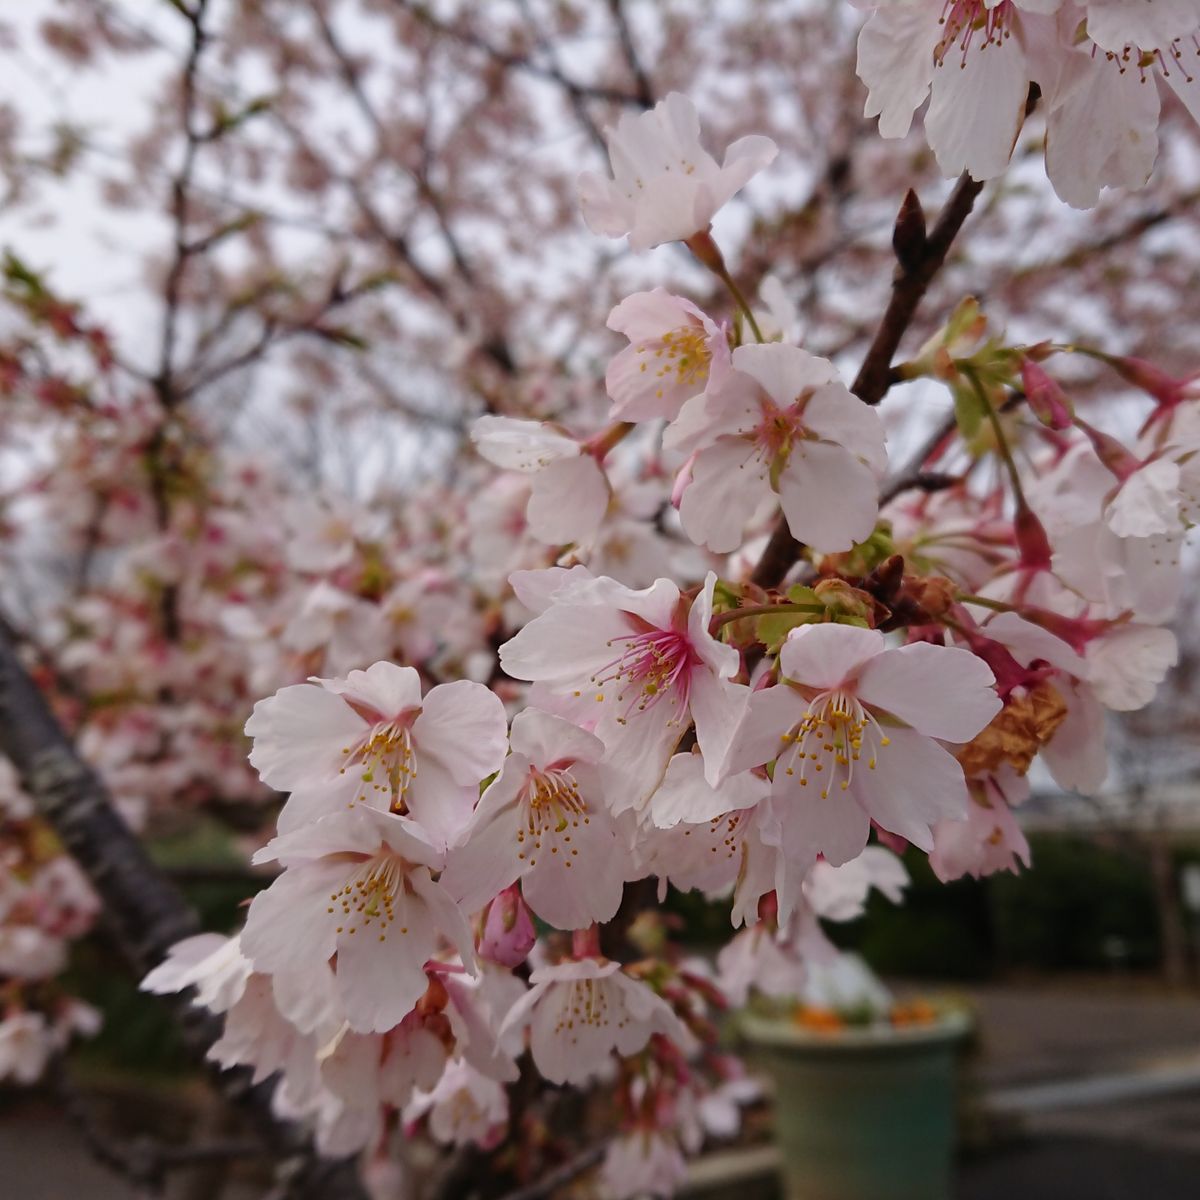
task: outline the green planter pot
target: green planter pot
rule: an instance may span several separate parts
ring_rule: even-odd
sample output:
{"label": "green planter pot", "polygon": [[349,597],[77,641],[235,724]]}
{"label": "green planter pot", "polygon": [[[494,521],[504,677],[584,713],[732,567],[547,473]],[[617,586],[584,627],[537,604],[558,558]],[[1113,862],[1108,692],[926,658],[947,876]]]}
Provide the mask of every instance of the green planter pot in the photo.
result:
{"label": "green planter pot", "polygon": [[740,1027],[751,1047],[750,1059],[774,1080],[776,1135],[781,1153],[787,1200],[950,1200],[955,1128],[957,1049],[971,1026],[965,1014],[951,1013],[932,1025],[900,1028],[854,1028],[833,1032],[811,1032],[788,1021],[743,1014]]}

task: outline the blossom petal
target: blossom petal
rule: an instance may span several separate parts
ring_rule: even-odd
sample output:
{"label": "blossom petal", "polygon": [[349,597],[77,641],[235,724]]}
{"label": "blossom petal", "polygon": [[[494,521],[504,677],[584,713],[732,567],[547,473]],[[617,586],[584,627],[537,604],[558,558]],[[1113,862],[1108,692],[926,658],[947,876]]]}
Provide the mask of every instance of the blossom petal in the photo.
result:
{"label": "blossom petal", "polygon": [[930,738],[912,730],[889,730],[890,745],[879,749],[877,770],[855,772],[849,793],[857,796],[871,818],[883,828],[902,837],[927,852],[934,848],[932,829],[940,820],[962,820],[966,816],[969,797],[961,766],[953,756]]}
{"label": "blossom petal", "polygon": [[551,545],[564,545],[570,543],[588,543],[594,538],[609,506],[610,490],[606,474],[592,455],[582,455],[574,458],[564,458],[550,464],[535,475],[527,510],[528,529],[534,538]]}
{"label": "blossom petal", "polygon": [[248,758],[266,784],[284,791],[322,779],[335,780],[342,764],[342,750],[357,743],[367,731],[366,722],[339,697],[320,687],[305,683],[282,688],[272,696],[257,702],[244,730],[255,742]]}
{"label": "blossom petal", "polygon": [[801,625],[790,632],[781,649],[779,663],[784,676],[804,685],[823,690],[835,689],[853,677],[865,663],[882,653],[886,647],[884,634],[857,626],[834,624]]}
{"label": "blossom petal", "polygon": [[439,760],[458,784],[475,785],[500,767],[507,749],[507,722],[502,701],[489,688],[469,680],[458,680],[434,687],[424,699],[422,710],[412,727],[413,740],[419,756],[431,755]]}
{"label": "blossom petal", "polygon": [[926,735],[957,743],[967,742],[989,723],[1003,705],[994,689],[995,677],[983,659],[966,650],[919,642],[886,650],[866,663],[858,675],[857,695],[864,703],[894,716]]}
{"label": "blossom petal", "polygon": [[878,489],[875,474],[849,451],[837,445],[804,440],[794,446],[778,483],[780,501],[790,530],[796,539],[823,553],[843,552],[869,537],[874,529],[878,513]]}

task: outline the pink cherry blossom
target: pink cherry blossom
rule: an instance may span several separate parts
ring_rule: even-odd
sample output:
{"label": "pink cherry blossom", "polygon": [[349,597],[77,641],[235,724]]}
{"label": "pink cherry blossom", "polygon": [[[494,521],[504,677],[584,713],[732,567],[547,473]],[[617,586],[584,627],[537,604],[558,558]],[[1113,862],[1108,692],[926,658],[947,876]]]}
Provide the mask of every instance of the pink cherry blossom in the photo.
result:
{"label": "pink cherry blossom", "polygon": [[629,235],[630,248],[641,251],[662,243],[687,238],[706,229],[716,212],[754,175],[773,161],[779,149],[771,139],[758,135],[744,137],[730,145],[720,166],[701,144],[699,116],[691,99],[672,91],[648,113],[623,113],[616,127],[606,130],[613,180],[588,171],[579,176],[580,206],[591,230],[614,238]]}
{"label": "pink cherry blossom", "polygon": [[776,492],[792,533],[799,540],[823,552],[846,550],[872,533],[877,515],[877,483],[887,466],[883,426],[874,410],[858,401],[838,380],[834,365],[791,345],[745,345],[732,352],[732,371],[706,393],[689,401],[666,433],[665,446],[695,457],[679,506],[684,529],[693,540],[717,552],[730,552],[740,545],[748,522],[763,499]]}
{"label": "pink cherry blossom", "polygon": [[605,379],[607,391],[613,402],[612,417],[619,420],[644,421],[659,418],[674,419],[685,402],[719,381],[728,369],[731,356],[726,332],[691,302],[658,288],[629,296],[614,308],[608,317],[608,327],[626,336],[631,344],[610,360]]}
{"label": "pink cherry blossom", "polygon": [[487,788],[460,842],[450,849],[442,883],[468,911],[475,911],[519,878],[525,900],[538,916],[560,929],[575,929],[611,919],[619,906],[625,881],[624,854],[610,815],[604,780],[597,766],[605,751],[603,742],[561,718],[529,708],[514,718],[511,736],[512,750],[496,778]]}
{"label": "pink cherry blossom", "polygon": [[939,879],[948,882],[968,874],[977,878],[1003,871],[1018,872],[1018,862],[1030,866],[1030,848],[1013,812],[1013,807],[1029,796],[1029,783],[1006,766],[1001,774],[969,782],[970,802],[965,821],[940,821],[934,828],[934,848],[929,857],[930,864]]}
{"label": "pink cherry blossom", "polygon": [[879,117],[879,134],[890,139],[907,135],[914,111],[931,97],[924,130],[944,175],[953,176],[967,170],[975,179],[990,179],[1005,171],[1023,118],[1038,42],[1056,41],[1053,20],[1038,15],[1057,8],[1058,0],[1000,0],[994,5],[978,0],[909,0],[876,4],[858,42],[858,74],[869,89],[864,116]]}
{"label": "pink cherry blossom", "polygon": [[540,1074],[550,1082],[581,1084],[606,1070],[614,1053],[625,1056],[639,1052],[654,1034],[662,1034],[685,1052],[693,1046],[693,1038],[671,1007],[646,984],[627,975],[619,963],[588,958],[538,969],[530,976],[531,990],[508,1012],[501,1033],[529,1028],[531,1054]]}
{"label": "pink cherry blossom", "polygon": [[710,572],[699,595],[689,604],[673,581],[662,579],[638,592],[575,567],[574,572],[522,573],[512,579],[524,602],[543,610],[500,649],[501,666],[512,676],[537,682],[560,710],[592,729],[605,746],[605,765],[622,780],[609,797],[613,812],[642,807],[662,778],[673,751],[693,721],[709,779],[719,778],[731,734],[744,701],[744,690],[730,681],[741,665],[736,649],[714,639],[708,631],[716,576]]}
{"label": "pink cherry blossom", "polygon": [[337,954],[336,992],[350,1027],[357,1032],[382,1032],[397,1026],[426,990],[425,964],[447,940],[468,964],[473,964],[472,938],[464,917],[449,894],[430,875],[444,864],[444,852],[413,820],[358,805],[353,811],[334,814],[275,838],[254,857],[256,862],[278,860],[287,869],[251,903],[240,945],[258,971],[293,975],[311,972]]}
{"label": "pink cherry blossom", "polygon": [[780,652],[781,684],[753,694],[731,758],[731,769],[775,761],[773,791],[782,823],[785,851],[799,859],[820,854],[836,866],[855,858],[867,843],[871,821],[927,850],[933,847],[931,827],[939,820],[963,817],[968,797],[960,766],[938,741],[965,742],[979,732],[1000,708],[991,670],[968,651],[922,643],[890,648],[881,632],[841,625],[807,625],[792,631]]}
{"label": "pink cherry blossom", "polygon": [[471,436],[479,454],[497,466],[531,475],[532,485],[526,512],[529,532],[539,540],[554,545],[592,542],[609,505],[610,488],[600,463],[575,440],[547,423],[484,415],[473,424]]}
{"label": "pink cherry blossom", "polygon": [[430,1134],[441,1144],[456,1146],[476,1145],[485,1149],[495,1145],[504,1131],[509,1109],[507,1094],[500,1084],[459,1059],[448,1062],[440,1077],[431,1089],[418,1091],[403,1110],[404,1122],[413,1122],[426,1117]]}
{"label": "pink cherry blossom", "polygon": [[665,1197],[674,1196],[687,1180],[687,1164],[676,1139],[665,1132],[651,1127],[632,1131],[614,1140],[607,1149],[601,1170],[600,1183],[602,1200],[633,1200],[646,1196]]}
{"label": "pink cherry blossom", "polygon": [[436,1033],[427,1027],[419,1014],[413,1011],[392,1029],[379,1033],[355,1033],[346,1025],[321,1051],[319,1062],[321,1083],[348,1107],[376,1111],[382,1103],[400,1109],[410,1101],[416,1089],[433,1087],[448,1062],[448,1049]]}
{"label": "pink cherry blossom", "polygon": [[280,830],[286,833],[326,814],[360,805],[411,815],[435,838],[446,839],[457,834],[475,806],[480,781],[500,767],[506,748],[506,722],[501,701],[483,685],[463,680],[437,686],[422,698],[418,671],[379,661],[364,671],[353,671],[344,679],[319,679],[285,688],[257,704],[245,728],[255,742],[249,758],[266,784],[293,793],[280,816]]}

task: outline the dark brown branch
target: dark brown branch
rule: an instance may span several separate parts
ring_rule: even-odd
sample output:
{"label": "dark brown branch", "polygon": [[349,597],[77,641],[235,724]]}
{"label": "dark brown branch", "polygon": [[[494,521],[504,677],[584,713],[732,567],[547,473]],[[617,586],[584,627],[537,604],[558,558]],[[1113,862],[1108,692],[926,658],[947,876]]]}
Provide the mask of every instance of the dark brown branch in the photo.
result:
{"label": "dark brown branch", "polygon": [[621,0],[609,0],[609,7],[617,31],[622,53],[634,82],[636,98],[643,108],[652,108],[655,103],[655,92],[649,76],[637,53],[631,28]]}
{"label": "dark brown branch", "polygon": [[901,257],[893,282],[889,303],[851,390],[867,404],[878,405],[890,388],[892,363],[897,349],[931,281],[943,265],[953,242],[973,207],[983,185],[964,174],[955,186],[931,232],[918,240],[913,236],[915,195],[909,191],[901,208],[897,223],[895,240]]}
{"label": "dark brown branch", "polygon": [[[884,398],[893,381],[892,360],[931,281],[941,268],[983,185],[964,174],[959,180],[943,208],[933,229],[926,235],[924,217],[914,192],[907,193],[897,218],[893,240],[898,260],[890,300],[851,390],[867,404],[876,405]],[[761,587],[778,587],[804,549],[790,533],[785,517],[781,514],[765,549],[751,575],[751,581]],[[912,485],[906,482],[899,490]]]}
{"label": "dark brown branch", "polygon": [[508,1193],[501,1200],[547,1200],[562,1188],[593,1168],[601,1162],[607,1150],[607,1143],[601,1143],[587,1149],[558,1167],[546,1173],[537,1181],[527,1186]]}

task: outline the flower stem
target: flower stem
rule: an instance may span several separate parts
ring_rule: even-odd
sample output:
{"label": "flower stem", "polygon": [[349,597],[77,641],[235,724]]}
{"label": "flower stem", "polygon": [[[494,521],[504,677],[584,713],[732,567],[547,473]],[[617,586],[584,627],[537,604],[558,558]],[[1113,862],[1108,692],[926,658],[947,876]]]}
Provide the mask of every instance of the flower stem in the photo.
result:
{"label": "flower stem", "polygon": [[997,444],[997,452],[1005,464],[1011,483],[1017,504],[1020,509],[1028,509],[1015,459],[998,414],[975,369],[961,362],[958,367],[971,383],[972,387],[984,408],[993,429]]}
{"label": "flower stem", "polygon": [[975,605],[987,608],[997,612],[1013,612],[1017,610],[1013,606],[1004,602],[968,593],[960,593],[956,594],[956,600],[961,603]]}
{"label": "flower stem", "polygon": [[583,445],[583,449],[600,461],[636,427],[633,422],[616,422],[592,437]]}
{"label": "flower stem", "polygon": [[724,625],[746,617],[786,613],[801,613],[824,614],[828,611],[824,605],[815,603],[785,602],[787,603],[755,605],[727,611],[713,616],[709,626],[710,634],[715,635],[716,631]]}
{"label": "flower stem", "polygon": [[729,272],[719,248],[712,237],[708,229],[690,236],[684,243],[697,259],[710,270],[723,282],[759,343],[763,343],[765,339],[748,302]]}

